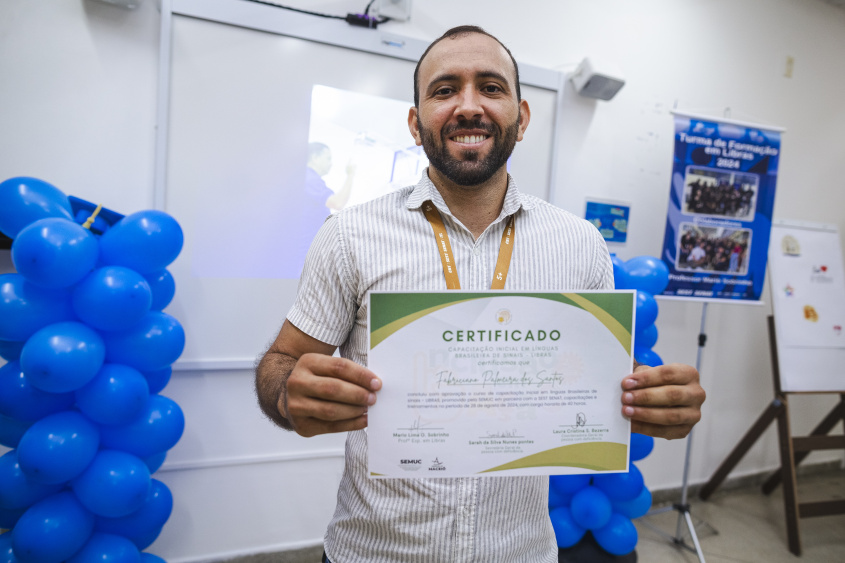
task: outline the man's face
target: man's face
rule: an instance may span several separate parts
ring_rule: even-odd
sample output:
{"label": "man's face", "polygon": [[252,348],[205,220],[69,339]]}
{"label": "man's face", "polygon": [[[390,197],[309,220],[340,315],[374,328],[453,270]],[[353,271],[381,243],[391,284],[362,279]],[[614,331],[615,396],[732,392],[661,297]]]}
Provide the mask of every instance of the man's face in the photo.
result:
{"label": "man's face", "polygon": [[327,149],[317,153],[317,154],[313,156],[308,164],[319,176],[325,176],[330,171],[332,164],[331,151]]}
{"label": "man's face", "polygon": [[421,64],[419,71],[420,102],[418,108],[411,108],[409,115],[409,127],[418,145],[422,145],[434,169],[456,185],[473,186],[484,183],[504,167],[517,141],[521,140],[531,114],[526,101],[517,102],[515,87],[515,72],[508,53],[493,39],[481,34],[471,33],[462,37],[445,39],[434,46]]}

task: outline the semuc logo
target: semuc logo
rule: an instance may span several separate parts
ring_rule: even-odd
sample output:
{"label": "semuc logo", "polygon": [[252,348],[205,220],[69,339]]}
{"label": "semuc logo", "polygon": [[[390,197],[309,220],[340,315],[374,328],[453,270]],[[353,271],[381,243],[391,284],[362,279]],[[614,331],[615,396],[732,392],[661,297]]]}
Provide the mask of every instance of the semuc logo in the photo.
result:
{"label": "semuc logo", "polygon": [[422,459],[399,459],[399,467],[406,471],[418,471],[422,466]]}

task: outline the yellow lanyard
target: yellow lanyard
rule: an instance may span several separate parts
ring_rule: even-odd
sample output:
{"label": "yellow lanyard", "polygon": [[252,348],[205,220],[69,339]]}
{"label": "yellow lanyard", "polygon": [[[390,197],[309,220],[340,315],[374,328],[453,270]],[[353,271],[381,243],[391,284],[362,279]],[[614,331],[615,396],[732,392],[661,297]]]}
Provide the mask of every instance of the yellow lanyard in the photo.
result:
{"label": "yellow lanyard", "polygon": [[[461,289],[456,265],[452,251],[449,237],[440,213],[430,200],[423,203],[423,211],[433,230],[440,254],[447,289],[452,290]],[[493,290],[504,289],[512,255],[515,236],[515,215],[511,215],[504,230],[491,286]]]}

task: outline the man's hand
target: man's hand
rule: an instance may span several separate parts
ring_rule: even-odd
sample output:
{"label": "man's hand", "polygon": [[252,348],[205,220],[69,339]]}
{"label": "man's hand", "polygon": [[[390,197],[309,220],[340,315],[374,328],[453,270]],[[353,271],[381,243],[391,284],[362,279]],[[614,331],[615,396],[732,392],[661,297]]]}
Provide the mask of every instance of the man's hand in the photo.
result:
{"label": "man's hand", "polygon": [[699,375],[696,369],[690,366],[681,364],[671,364],[656,367],[638,366],[633,373],[625,378],[622,383],[623,415],[630,419],[632,432],[669,439],[685,438],[701,417],[701,406],[707,396],[699,383]]}
{"label": "man's hand", "polygon": [[349,360],[317,353],[307,353],[300,357],[287,380],[287,393],[280,396],[278,407],[297,433],[306,437],[327,433],[359,430],[367,427],[367,408],[376,402],[376,393],[381,387],[381,380],[370,370]]}

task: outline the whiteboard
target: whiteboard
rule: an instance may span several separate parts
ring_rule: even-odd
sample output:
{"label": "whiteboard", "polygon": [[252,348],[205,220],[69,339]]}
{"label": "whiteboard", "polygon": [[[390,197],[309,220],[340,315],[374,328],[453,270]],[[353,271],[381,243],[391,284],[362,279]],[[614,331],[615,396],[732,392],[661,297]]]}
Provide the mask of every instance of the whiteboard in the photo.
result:
{"label": "whiteboard", "polygon": [[[303,185],[309,142],[320,140],[330,144],[346,136],[379,148],[380,153],[393,176],[389,185],[371,176],[375,160],[358,162],[354,189],[378,185],[381,190],[416,183],[420,170],[395,163],[415,146],[406,123],[413,96],[413,72],[416,62],[405,50],[401,56],[390,56],[280,33],[256,30],[252,24],[233,25],[230,16],[200,17],[197,12],[215,6],[240,6],[245,10],[265,9],[273,17],[285,16],[285,25],[299,15],[250,3],[215,0],[205,4],[177,1],[187,15],[173,10],[165,210],[178,219],[185,233],[185,245],[179,258],[170,268],[177,282],[176,297],[168,310],[184,324],[188,342],[176,369],[248,368],[278,331],[296,295],[299,267],[293,263],[291,232],[286,226],[298,213],[290,198]],[[548,200],[553,174],[560,79],[527,66],[520,66],[522,95],[532,109],[531,125],[510,160],[509,167],[522,191]],[[335,112],[341,117],[317,130],[334,134],[315,140],[315,117],[332,111],[314,107],[314,100],[332,99],[327,92],[345,103],[355,99],[363,110]],[[344,171],[358,149],[350,144],[332,146],[333,170],[322,178],[333,191],[344,183]],[[319,23],[310,18],[307,33],[314,36]],[[413,171],[413,179],[401,185],[396,177],[405,178]],[[362,30],[341,28],[337,31],[358,33]]]}
{"label": "whiteboard", "polygon": [[835,226],[802,222],[780,220],[773,223],[769,255],[771,291],[776,332],[781,388],[785,392],[845,391],[845,278],[839,233]]}

